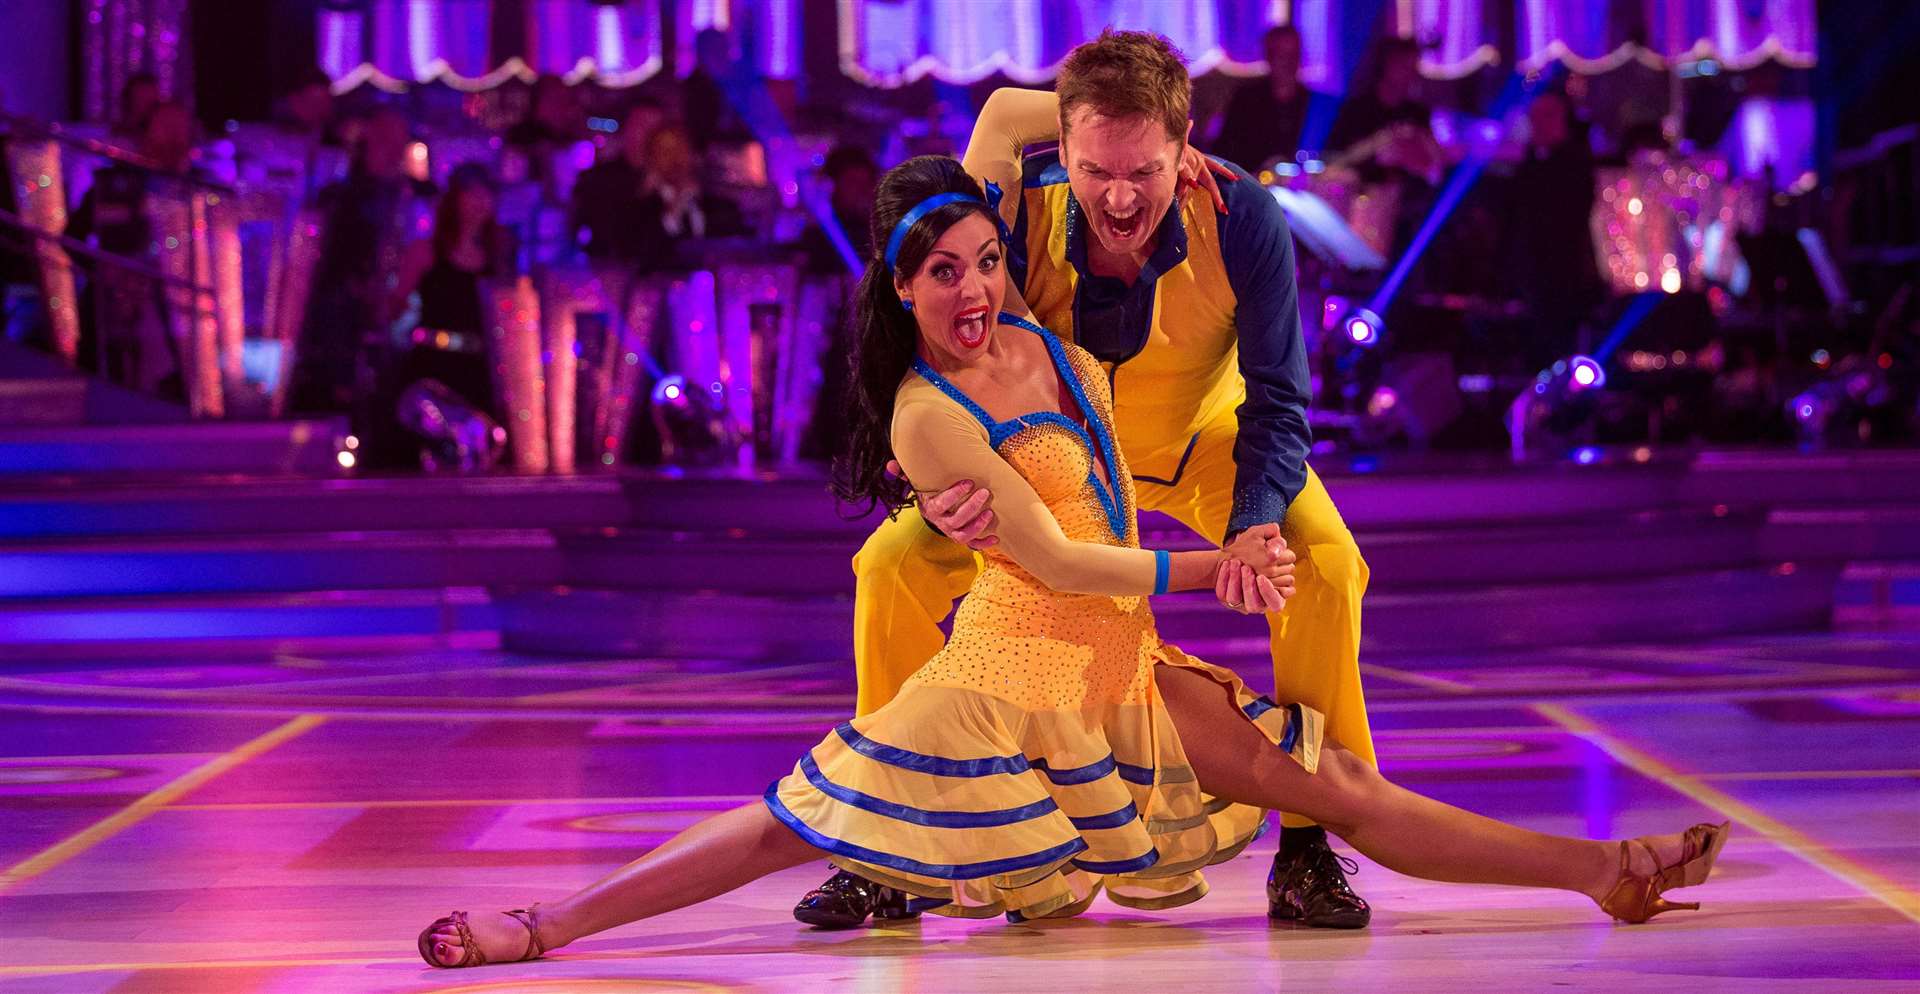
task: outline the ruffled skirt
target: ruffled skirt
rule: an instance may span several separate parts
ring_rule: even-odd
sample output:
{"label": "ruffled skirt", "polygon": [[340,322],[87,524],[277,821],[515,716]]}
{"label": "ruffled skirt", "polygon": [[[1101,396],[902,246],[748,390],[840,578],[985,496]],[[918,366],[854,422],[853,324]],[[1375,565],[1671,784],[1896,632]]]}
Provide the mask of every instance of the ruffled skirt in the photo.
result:
{"label": "ruffled skirt", "polygon": [[[1116,903],[1138,909],[1168,909],[1200,899],[1208,890],[1200,869],[1239,854],[1265,827],[1265,811],[1204,796],[1157,692],[1140,703],[1091,703],[1078,710],[1029,710],[979,689],[923,683],[915,679],[887,707],[838,727],[765,792],[771,813],[846,870],[915,895],[919,909],[966,917],[1054,918],[1082,911],[1102,886]],[[1245,718],[1310,773],[1317,768],[1324,718],[1315,710],[1254,695],[1233,673],[1161,645],[1156,662],[1197,670],[1229,689]]]}

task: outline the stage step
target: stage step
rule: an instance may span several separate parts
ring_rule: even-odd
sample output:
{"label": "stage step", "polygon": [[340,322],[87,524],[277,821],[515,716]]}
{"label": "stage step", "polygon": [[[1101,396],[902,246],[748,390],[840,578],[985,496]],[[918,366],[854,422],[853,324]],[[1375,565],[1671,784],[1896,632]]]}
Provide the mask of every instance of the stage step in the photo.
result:
{"label": "stage step", "polygon": [[561,577],[560,560],[551,531],[541,529],[331,533],[151,539],[120,539],[0,546],[0,599],[114,596],[470,586],[554,585]]}
{"label": "stage step", "polygon": [[[1439,528],[1362,530],[1356,538],[1371,569],[1375,591],[1439,584],[1481,585],[1656,575],[1753,565],[1760,560],[1759,537],[1768,520],[1762,511],[1716,514],[1710,511],[1664,511],[1598,515],[1550,523],[1497,523]],[[616,533],[561,537],[565,583],[578,587],[651,590],[710,589],[759,594],[805,594],[828,590],[852,590],[851,558],[858,547],[858,538],[784,539],[745,532],[735,535],[634,529]],[[1191,532],[1164,520],[1147,524],[1142,544],[1155,548],[1200,549],[1206,544]]]}
{"label": "stage step", "polygon": [[[224,651],[348,639],[403,645],[498,638],[519,651],[748,659],[843,659],[850,655],[852,558],[875,520],[845,520],[816,475],[626,473],[572,477],[401,478],[199,475],[0,476],[0,642],[5,659],[32,658],[35,652],[133,654],[140,645],[213,645]],[[1912,577],[1884,564],[1920,560],[1920,459],[1899,452],[1826,457],[1667,458],[1594,467],[1410,464],[1390,472],[1324,471],[1372,569],[1364,632],[1369,653],[1646,640],[1827,626],[1837,600],[1851,612],[1907,610]],[[210,424],[112,429],[119,445],[173,446],[195,437],[209,464],[253,462],[259,452],[332,454],[300,426]],[[1157,604],[1163,634],[1203,655],[1253,666],[1264,656],[1265,628],[1196,594]],[[1141,525],[1148,545],[1199,549],[1204,541],[1160,515],[1145,514]],[[6,428],[0,436],[56,438],[93,429]]]}
{"label": "stage step", "polygon": [[122,536],[208,536],[365,531],[530,528],[577,530],[626,524],[637,510],[619,477],[604,475],[452,478],[411,477],[316,479],[176,479],[107,482],[39,479],[8,481],[0,495],[0,544],[29,540],[67,540]]}
{"label": "stage step", "polygon": [[[467,506],[464,519],[436,502],[408,508],[415,526],[405,530],[343,530],[381,505],[315,507],[309,515],[269,501],[254,506],[261,520],[232,507],[234,532],[197,532],[198,520],[181,534],[0,541],[0,599],[459,586],[551,586],[668,591],[716,590],[765,595],[851,594],[855,536],[778,539],[745,532],[687,533],[575,528],[571,521],[597,504],[590,491],[519,516],[525,528],[477,527],[521,510],[510,494],[488,515]],[[1358,539],[1372,568],[1374,594],[1447,583],[1464,587],[1566,580],[1640,577],[1755,565],[1765,515],[1648,512],[1553,523],[1364,532]],[[1184,531],[1148,533],[1149,545],[1200,549],[1201,539]],[[315,530],[284,533],[249,532],[246,524],[307,525]]]}
{"label": "stage step", "polygon": [[336,439],[344,433],[343,421],[199,422],[187,424],[121,424],[0,426],[0,476],[50,477],[214,474],[321,475],[336,472]]}
{"label": "stage step", "polygon": [[56,379],[37,379],[0,379],[0,427],[35,425],[70,425],[85,422],[87,408],[87,386],[85,381],[76,378]]}
{"label": "stage step", "polygon": [[[494,644],[528,654],[609,655],[738,660],[845,660],[851,657],[852,603],[847,595],[759,596],[734,592],[544,589],[492,593],[476,587],[0,601],[0,659],[26,661],[66,657],[169,657],[299,651],[303,646],[362,649]],[[1674,640],[1692,637],[1825,627],[1840,572],[1838,567],[1720,571],[1631,580],[1379,593],[1367,598],[1363,650],[1373,654]],[[1266,631],[1262,620],[1231,614],[1201,594],[1164,598],[1155,608],[1162,636],[1197,655],[1256,673],[1264,664]],[[1906,566],[1891,582],[1899,597],[1920,605],[1920,566]],[[1881,577],[1855,570],[1841,590],[1870,591]]]}
{"label": "stage step", "polygon": [[304,645],[346,651],[446,645],[489,646],[496,644],[500,617],[490,594],[479,588],[319,591],[300,593],[154,597],[95,597],[86,599],[0,602],[0,659],[29,663],[54,658],[173,658],[269,652],[298,652]]}
{"label": "stage step", "polygon": [[[1750,568],[1590,582],[1550,582],[1494,587],[1447,586],[1370,594],[1364,603],[1363,650],[1370,652],[1435,651],[1673,639],[1826,626],[1840,566]],[[730,590],[701,591],[568,589],[501,595],[502,645],[514,651],[749,659],[832,659],[850,656],[852,601],[847,595],[756,595]],[[1264,621],[1227,612],[1206,595],[1192,594],[1162,599],[1155,607],[1161,635],[1202,655],[1215,648],[1228,655],[1245,655],[1265,642]]]}

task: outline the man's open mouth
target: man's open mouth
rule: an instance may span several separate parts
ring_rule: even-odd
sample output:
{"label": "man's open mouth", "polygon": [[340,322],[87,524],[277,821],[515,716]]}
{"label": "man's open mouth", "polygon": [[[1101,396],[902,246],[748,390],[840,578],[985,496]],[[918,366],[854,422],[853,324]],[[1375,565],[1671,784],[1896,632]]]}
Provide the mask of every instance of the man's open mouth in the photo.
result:
{"label": "man's open mouth", "polygon": [[1118,241],[1127,241],[1133,239],[1141,230],[1145,217],[1144,208],[1137,203],[1130,211],[1119,213],[1104,208],[1100,209],[1100,214],[1106,226]]}

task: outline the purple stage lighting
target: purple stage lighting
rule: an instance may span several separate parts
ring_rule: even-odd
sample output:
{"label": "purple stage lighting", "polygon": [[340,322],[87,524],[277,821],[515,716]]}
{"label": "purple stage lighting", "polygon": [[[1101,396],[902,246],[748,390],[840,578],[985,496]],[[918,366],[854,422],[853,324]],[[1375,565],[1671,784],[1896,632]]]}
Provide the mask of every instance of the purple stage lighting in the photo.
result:
{"label": "purple stage lighting", "polygon": [[1342,321],[1342,328],[1348,340],[1356,346],[1371,347],[1379,343],[1383,332],[1383,323],[1377,314],[1363,307],[1350,312]]}
{"label": "purple stage lighting", "polygon": [[1571,390],[1578,391],[1605,386],[1606,379],[1603,367],[1593,358],[1586,356],[1575,356],[1569,362],[1570,371],[1569,376]]}
{"label": "purple stage lighting", "polygon": [[662,378],[655,386],[652,396],[655,405],[670,404],[685,406],[685,380],[683,376],[674,374]]}

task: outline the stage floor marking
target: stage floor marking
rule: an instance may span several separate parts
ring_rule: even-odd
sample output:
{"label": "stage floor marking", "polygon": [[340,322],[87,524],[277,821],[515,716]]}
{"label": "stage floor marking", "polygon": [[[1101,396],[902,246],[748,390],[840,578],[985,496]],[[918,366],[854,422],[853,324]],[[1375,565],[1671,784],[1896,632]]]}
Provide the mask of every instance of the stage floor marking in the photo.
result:
{"label": "stage floor marking", "polygon": [[1426,689],[1439,690],[1451,693],[1472,693],[1477,688],[1458,681],[1372,663],[1360,663],[1359,668],[1363,674],[1372,674]]}
{"label": "stage floor marking", "polygon": [[134,801],[113,814],[10,868],[0,876],[0,894],[18,884],[55,868],[141,822],[154,813],[217,777],[324,723],[325,718],[315,715],[302,715],[211,759]]}
{"label": "stage floor marking", "polygon": [[1537,713],[1597,747],[1623,765],[1739,823],[1832,876],[1876,898],[1914,922],[1920,923],[1920,893],[1829,849],[1805,833],[1706,783],[1700,776],[1688,774],[1604,731],[1596,724],[1559,704],[1537,704],[1532,707]]}

